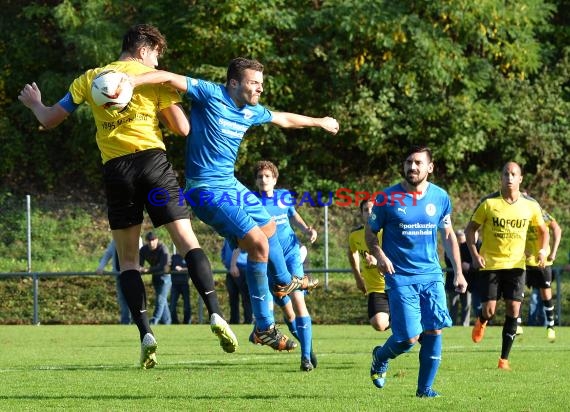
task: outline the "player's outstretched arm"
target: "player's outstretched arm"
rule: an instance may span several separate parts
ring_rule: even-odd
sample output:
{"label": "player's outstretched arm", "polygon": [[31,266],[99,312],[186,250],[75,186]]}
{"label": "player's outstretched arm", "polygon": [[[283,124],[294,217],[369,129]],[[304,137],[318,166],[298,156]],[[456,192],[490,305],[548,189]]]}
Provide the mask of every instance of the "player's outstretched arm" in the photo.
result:
{"label": "player's outstretched arm", "polygon": [[339,127],[337,120],[331,117],[316,118],[288,112],[273,112],[273,118],[271,122],[276,125],[283,128],[296,128],[315,127],[319,127],[334,135],[338,133]]}
{"label": "player's outstretched arm", "polygon": [[43,104],[41,98],[41,91],[35,82],[24,86],[19,95],[18,98],[22,103],[32,111],[37,119],[45,129],[49,129],[54,128],[64,121],[68,116],[69,114],[59,103],[48,107]]}
{"label": "player's outstretched arm", "polygon": [[133,88],[143,84],[167,84],[175,88],[180,91],[185,92],[187,91],[187,77],[173,73],[161,70],[156,70],[132,77],[131,80],[133,84]]}

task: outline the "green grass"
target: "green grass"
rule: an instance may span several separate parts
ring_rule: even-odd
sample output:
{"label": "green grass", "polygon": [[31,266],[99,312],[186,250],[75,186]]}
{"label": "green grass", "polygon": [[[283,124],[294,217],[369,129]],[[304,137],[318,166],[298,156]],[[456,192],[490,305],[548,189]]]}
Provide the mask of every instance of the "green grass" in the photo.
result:
{"label": "green grass", "polygon": [[159,345],[157,368],[145,371],[137,368],[139,352],[138,335],[135,326],[0,326],[2,349],[0,353],[0,404],[2,410],[49,410],[162,411],[181,410],[214,411],[273,410],[310,411],[553,411],[566,409],[570,378],[567,358],[570,347],[570,328],[557,328],[558,339],[554,344],[547,343],[544,329],[527,327],[524,334],[516,339],[511,356],[512,372],[498,371],[496,367],[499,355],[501,327],[489,327],[484,341],[478,345],[471,343],[470,328],[453,328],[445,331],[443,360],[434,388],[444,396],[436,399],[418,399],[414,397],[418,365],[418,347],[391,362],[386,388],[378,390],[369,382],[370,350],[385,340],[389,334],[376,332],[368,325],[317,325],[314,330],[314,346],[319,358],[318,368],[310,373],[299,372],[299,353],[276,353],[268,348],[251,345],[246,341],[251,326],[241,325],[235,329],[242,346],[233,354],[223,353],[207,325],[155,327]]}

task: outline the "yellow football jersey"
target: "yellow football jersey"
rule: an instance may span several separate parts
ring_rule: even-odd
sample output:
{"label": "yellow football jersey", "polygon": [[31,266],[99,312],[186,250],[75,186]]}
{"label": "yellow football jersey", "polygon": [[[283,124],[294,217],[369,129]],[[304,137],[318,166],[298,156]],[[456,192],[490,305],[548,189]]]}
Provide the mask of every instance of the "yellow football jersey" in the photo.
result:
{"label": "yellow football jersey", "polygon": [[[369,249],[365,241],[365,230],[364,225],[355,229],[349,234],[349,248],[352,253],[358,251],[360,258],[360,269],[365,285],[368,294],[372,292],[383,293],[385,292],[385,280],[378,270],[377,266],[373,265],[368,265],[365,254],[369,252]],[[377,234],[381,246],[382,230]]]}
{"label": "yellow football jersey", "polygon": [[541,208],[535,200],[527,196],[521,195],[517,201],[511,204],[505,201],[498,191],[482,199],[475,211],[471,219],[481,226],[482,242],[480,253],[487,263],[483,270],[508,269],[519,268],[524,269],[526,260],[525,247],[528,229],[532,226],[540,226],[544,224]]}
{"label": "yellow football jersey", "polygon": [[91,95],[91,82],[100,73],[107,70],[113,70],[126,73],[133,76],[154,70],[138,62],[134,61],[116,61],[103,67],[89,70],[74,80],[69,88],[74,104],[80,104],[86,101],[91,107],[97,130],[96,139],[104,163],[111,159],[128,154],[144,150],[156,148],[165,150],[157,113],[173,104],[181,102],[181,98],[177,91],[172,88],[160,85],[144,85],[136,87],[131,102],[123,111],[109,111],[94,105]]}
{"label": "yellow football jersey", "polygon": [[[538,266],[538,262],[536,258],[540,249],[540,245],[538,242],[538,232],[536,226],[531,226],[528,231],[527,236],[526,248],[527,256],[526,265],[531,266]],[[551,222],[555,220],[549,213],[543,210],[542,213],[545,224],[548,226]],[[546,250],[547,256],[551,255],[550,254],[551,250],[549,245]],[[546,260],[546,266],[551,266],[554,262]]]}

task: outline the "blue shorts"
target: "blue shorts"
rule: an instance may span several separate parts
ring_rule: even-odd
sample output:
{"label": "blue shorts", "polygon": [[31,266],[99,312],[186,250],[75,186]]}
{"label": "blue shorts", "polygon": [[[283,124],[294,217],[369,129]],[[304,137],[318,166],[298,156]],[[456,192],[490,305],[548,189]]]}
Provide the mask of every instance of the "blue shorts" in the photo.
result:
{"label": "blue shorts", "polygon": [[284,256],[286,264],[288,270],[290,274],[299,278],[303,278],[304,274],[303,264],[301,260],[300,248],[298,243],[295,244],[284,250]]}
{"label": "blue shorts", "polygon": [[[283,251],[287,269],[291,275],[301,279],[304,277],[304,271],[303,264],[301,261],[301,257],[299,243],[294,243]],[[268,274],[270,290],[274,290],[275,284],[274,279],[275,279],[273,266],[268,264]],[[275,304],[281,307],[283,307],[288,301],[289,303],[291,294],[283,298],[278,298],[273,295]],[[308,294],[307,290],[296,289],[291,293],[301,293],[304,297]]]}
{"label": "blue shorts", "polygon": [[[301,279],[304,277],[304,270],[303,265],[301,261],[301,257],[298,243],[296,243],[290,247],[286,250],[284,250],[284,257],[287,269],[291,275]],[[269,275],[271,289],[273,289],[274,284],[271,280],[275,278],[274,274],[274,270],[272,265],[268,265],[268,274]]]}
{"label": "blue shorts", "polygon": [[211,226],[222,236],[230,241],[232,247],[237,247],[237,239],[243,239],[247,233],[257,226],[261,227],[267,225],[272,219],[259,199],[251,191],[238,181],[236,181],[236,186],[231,188],[207,188],[203,187],[195,188],[186,187],[185,198],[198,218],[205,223]]}
{"label": "blue shorts", "polygon": [[422,331],[431,330],[439,330],[453,325],[448,311],[445,290],[443,281],[434,281],[426,284],[416,284],[394,287],[387,290],[389,301],[392,331],[395,338],[399,343],[419,335]]}

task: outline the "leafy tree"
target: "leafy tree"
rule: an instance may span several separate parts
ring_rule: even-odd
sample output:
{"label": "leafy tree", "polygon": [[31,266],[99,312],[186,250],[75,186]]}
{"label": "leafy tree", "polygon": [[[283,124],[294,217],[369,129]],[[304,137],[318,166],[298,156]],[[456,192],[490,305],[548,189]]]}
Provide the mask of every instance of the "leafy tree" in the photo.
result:
{"label": "leafy tree", "polygon": [[[109,0],[6,1],[0,18],[5,35],[0,41],[2,76],[0,83],[0,136],[4,149],[0,169],[5,182],[14,188],[57,189],[62,181],[96,189],[100,188],[100,160],[89,109],[82,106],[69,122],[52,131],[39,131],[34,117],[17,102],[18,89],[26,82],[37,81],[50,105],[62,96],[71,80],[86,69],[113,60],[119,54],[121,34],[133,23],[148,22],[157,25],[166,34],[170,47],[161,64],[168,70],[224,83],[227,61],[239,55],[260,59],[266,67],[263,103],[272,108],[316,116],[333,115],[342,123],[339,135],[333,138],[316,129],[284,131],[274,127],[253,128],[242,145],[236,171],[248,183],[252,163],[264,157],[275,161],[283,172],[283,184],[301,189],[327,190],[350,184],[378,187],[397,178],[403,150],[413,141],[431,144],[439,161],[437,178],[449,182],[457,180],[481,190],[482,174],[493,174],[508,158],[520,161],[530,175],[529,183],[532,188],[552,187],[566,177],[570,166],[565,156],[570,132],[565,115],[568,111],[568,0],[522,0],[517,2],[452,0],[418,1],[340,0],[332,1],[270,0],[263,2],[248,0],[188,1],[177,4],[177,13],[170,13],[171,1]],[[168,150],[177,170],[182,170],[184,140],[165,133]]]}

